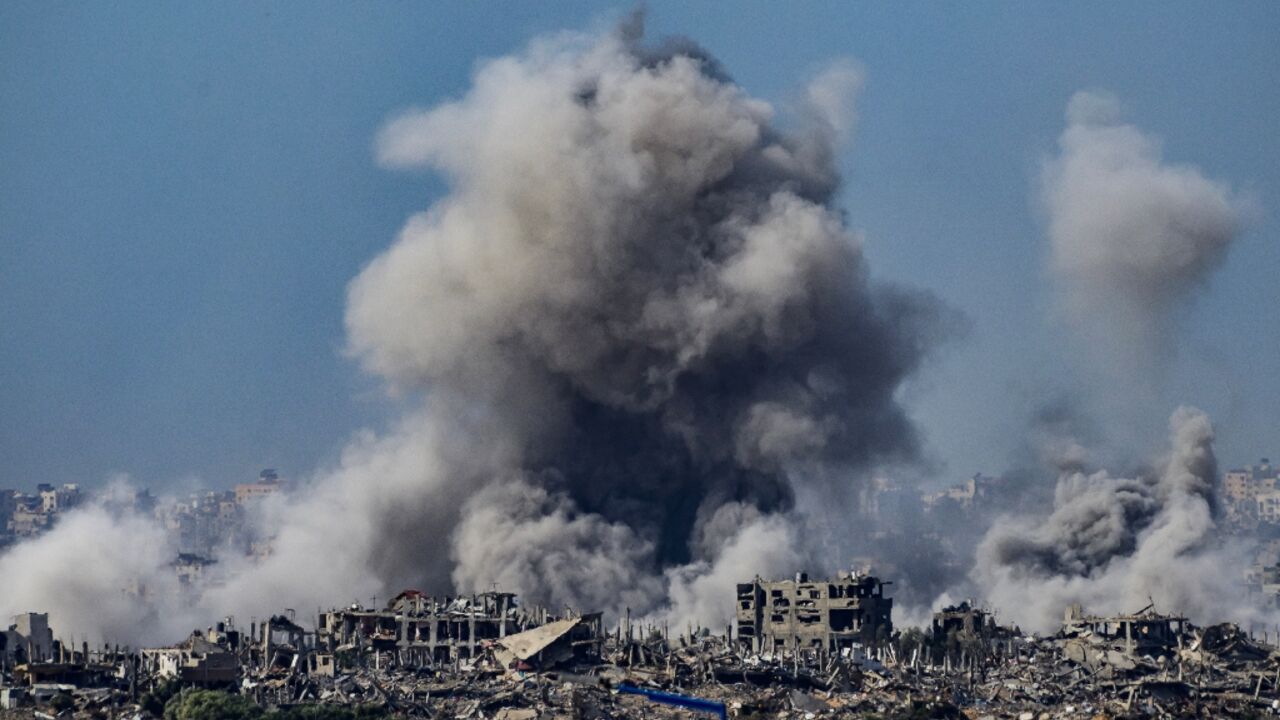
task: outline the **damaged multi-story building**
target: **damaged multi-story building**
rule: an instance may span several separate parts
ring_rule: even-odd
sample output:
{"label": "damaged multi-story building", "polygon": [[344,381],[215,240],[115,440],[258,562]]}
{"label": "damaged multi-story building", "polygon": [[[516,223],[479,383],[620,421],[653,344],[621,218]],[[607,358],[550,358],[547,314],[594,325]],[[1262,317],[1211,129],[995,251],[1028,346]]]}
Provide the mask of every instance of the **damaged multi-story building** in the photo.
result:
{"label": "damaged multi-story building", "polygon": [[804,649],[835,651],[859,645],[868,646],[887,639],[892,635],[892,599],[885,596],[884,589],[889,583],[869,575],[841,571],[835,579],[811,581],[806,573],[800,573],[793,580],[769,581],[756,577],[752,582],[738,585],[736,614],[738,642],[756,652],[765,653]]}
{"label": "damaged multi-story building", "polygon": [[[416,590],[406,590],[391,600],[385,609],[377,610],[354,606],[322,613],[319,619],[318,646],[321,651],[333,654],[351,653],[362,656],[366,650],[372,650],[376,659],[381,652],[400,665],[423,666],[446,664],[475,658],[488,643],[547,624],[559,619],[543,608],[518,608],[515,594],[496,591],[461,597],[433,597]],[[601,623],[599,612],[574,616],[585,638],[599,638]]]}

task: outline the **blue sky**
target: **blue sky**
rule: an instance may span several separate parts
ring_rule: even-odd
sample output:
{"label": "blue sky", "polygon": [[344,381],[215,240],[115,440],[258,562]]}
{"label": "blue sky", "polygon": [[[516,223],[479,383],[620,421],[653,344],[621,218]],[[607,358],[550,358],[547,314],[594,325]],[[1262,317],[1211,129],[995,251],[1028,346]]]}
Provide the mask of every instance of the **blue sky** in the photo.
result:
{"label": "blue sky", "polygon": [[[463,93],[476,61],[515,50],[540,33],[607,26],[629,7],[594,3],[0,3],[0,488],[50,481],[94,484],[116,471],[158,488],[192,480],[226,486],[271,465],[294,477],[332,460],[353,429],[382,426],[401,411],[342,351],[345,284],[443,189],[432,176],[382,170],[373,163],[372,140],[382,122],[405,106],[428,105]],[[969,326],[905,392],[940,478],[958,479],[979,470],[998,473],[1020,441],[1030,411],[1055,397],[1089,395],[1072,340],[1054,320],[1044,261],[1047,247],[1035,194],[1040,163],[1054,151],[1068,97],[1079,89],[1107,89],[1120,97],[1132,122],[1163,139],[1166,161],[1192,163],[1249,197],[1257,211],[1188,317],[1154,433],[1179,401],[1200,405],[1217,421],[1223,460],[1236,465],[1280,450],[1280,98],[1280,3],[687,3],[649,2],[649,33],[688,35],[710,50],[751,94],[784,103],[814,70],[837,55],[857,58],[869,71],[856,136],[841,162],[848,180],[840,202],[865,236],[874,275],[883,280],[929,289],[967,316]]]}

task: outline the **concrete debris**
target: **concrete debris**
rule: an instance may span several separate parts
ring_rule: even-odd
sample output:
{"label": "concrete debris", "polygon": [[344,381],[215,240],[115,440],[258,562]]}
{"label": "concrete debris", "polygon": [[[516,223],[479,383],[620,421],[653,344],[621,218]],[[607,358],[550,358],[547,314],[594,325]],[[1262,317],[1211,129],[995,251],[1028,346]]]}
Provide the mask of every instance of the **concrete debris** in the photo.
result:
{"label": "concrete debris", "polygon": [[597,618],[591,622],[581,617],[551,622],[546,625],[502,638],[494,642],[495,655],[503,667],[517,669],[549,668],[575,659],[580,660],[599,657],[599,647],[600,643]]}
{"label": "concrete debris", "polygon": [[[214,688],[247,698],[259,707],[285,709],[327,704],[359,711],[361,717],[389,716],[521,720],[544,718],[799,718],[880,717],[979,718],[1255,717],[1280,713],[1280,651],[1232,624],[1201,627],[1149,607],[1127,615],[1100,618],[1071,607],[1059,632],[1043,638],[1001,626],[991,612],[964,602],[936,613],[928,629],[891,630],[882,580],[847,574],[832,581],[755,581],[738,587],[739,624],[719,632],[697,627],[677,631],[625,618],[606,629],[599,614],[554,615],[543,609],[522,609],[511,594],[493,593],[461,598],[434,598],[411,590],[379,609],[356,606],[320,613],[312,631],[286,613],[256,622],[243,634],[230,618],[171,647],[140,650],[78,647],[55,640],[42,660],[0,654],[0,717],[159,717],[164,711],[155,699],[179,686]],[[800,609],[818,618],[800,621]]]}

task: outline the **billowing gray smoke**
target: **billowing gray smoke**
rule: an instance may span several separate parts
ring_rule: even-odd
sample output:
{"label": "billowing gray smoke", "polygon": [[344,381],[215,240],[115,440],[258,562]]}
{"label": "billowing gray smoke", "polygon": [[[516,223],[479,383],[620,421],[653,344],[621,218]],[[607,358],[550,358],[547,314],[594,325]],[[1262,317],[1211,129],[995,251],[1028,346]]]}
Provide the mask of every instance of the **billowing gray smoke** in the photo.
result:
{"label": "billowing gray smoke", "polygon": [[[1111,434],[1141,436],[1126,427],[1145,422],[1159,376],[1173,355],[1179,316],[1222,261],[1237,231],[1239,207],[1225,186],[1205,179],[1195,168],[1163,164],[1158,141],[1119,120],[1118,102],[1111,96],[1081,91],[1070,100],[1059,155],[1045,166],[1043,190],[1049,217],[1050,264],[1063,293],[1067,314],[1084,343],[1084,353],[1104,375],[1126,380],[1103,417]],[[1024,506],[993,524],[978,549],[972,585],[1024,627],[1040,630],[1054,629],[1065,606],[1078,601],[1096,613],[1134,611],[1153,599],[1163,610],[1186,612],[1200,620],[1249,619],[1253,614],[1238,589],[1245,552],[1224,548],[1215,533],[1215,487],[1217,472],[1212,449],[1213,431],[1205,414],[1183,407],[1171,417],[1170,455],[1156,469],[1121,478],[1091,467],[1098,450],[1081,444],[1075,406],[1039,440],[1044,463],[1059,470],[1051,514],[1041,518]]]}
{"label": "billowing gray smoke", "polygon": [[353,350],[369,368],[403,390],[423,390],[432,421],[454,425],[480,455],[494,442],[510,449],[510,471],[496,474],[463,461],[446,470],[469,493],[454,536],[452,579],[467,591],[507,582],[537,600],[615,603],[616,587],[635,584],[629,604],[652,606],[662,590],[631,579],[696,560],[690,542],[725,503],[741,503],[768,515],[791,507],[795,472],[815,466],[848,470],[913,455],[916,436],[893,394],[922,357],[930,309],[913,297],[871,287],[858,241],[829,203],[836,185],[830,144],[848,123],[848,91],[859,82],[854,67],[840,64],[814,82],[797,132],[786,134],[773,125],[771,107],[747,95],[701,52],[683,43],[668,51],[642,48],[635,37],[621,36],[537,43],[524,57],[495,60],[479,70],[470,93],[454,103],[400,117],[386,128],[378,142],[379,158],[392,167],[426,166],[444,173],[454,190],[431,210],[411,220],[396,243],[352,282],[347,320]]}
{"label": "billowing gray smoke", "polygon": [[389,594],[408,586],[471,592],[500,587],[546,605],[662,613],[674,621],[722,622],[731,610],[731,584],[754,573],[793,573],[806,554],[791,509],[798,481],[845,485],[872,464],[913,458],[917,435],[894,395],[929,347],[935,309],[928,298],[871,284],[859,240],[831,203],[837,184],[833,143],[850,131],[860,72],[841,62],[815,79],[788,132],[775,125],[771,106],[746,94],[703,52],[685,41],[647,48],[635,24],[606,37],[562,36],[536,41],[525,53],[484,63],[464,97],[431,109],[406,113],[389,123],[377,140],[378,157],[387,167],[429,167],[446,177],[451,192],[408,222],[395,242],[350,284],[347,320],[351,353],[399,393],[422,397],[422,407],[387,434],[362,434],[307,490],[262,523],[273,533],[274,554],[259,564],[224,558],[224,582],[207,588],[195,604],[209,613],[250,615]]}
{"label": "billowing gray smoke", "polygon": [[1206,179],[1195,167],[1164,164],[1159,141],[1134,126],[1120,122],[1119,102],[1110,95],[1080,91],[1071,99],[1067,113],[1068,124],[1060,139],[1060,155],[1046,165],[1043,180],[1044,199],[1048,212],[1052,270],[1060,284],[1068,316],[1099,360],[1128,379],[1160,371],[1174,352],[1174,335],[1181,312],[1222,261],[1239,228],[1239,205],[1224,184]]}
{"label": "billowing gray smoke", "polygon": [[1131,477],[1114,477],[1105,471],[1067,470],[1058,479],[1052,514],[1047,518],[1003,518],[994,525],[979,549],[975,579],[993,603],[1026,629],[1045,630],[1055,628],[1064,608],[1077,601],[1097,613],[1132,612],[1154,600],[1162,610],[1188,613],[1196,618],[1248,620],[1256,614],[1238,588],[1247,555],[1238,548],[1225,548],[1215,534],[1215,492],[1217,469],[1212,447],[1213,431],[1207,416],[1196,409],[1179,408],[1170,419],[1170,453],[1156,469]]}

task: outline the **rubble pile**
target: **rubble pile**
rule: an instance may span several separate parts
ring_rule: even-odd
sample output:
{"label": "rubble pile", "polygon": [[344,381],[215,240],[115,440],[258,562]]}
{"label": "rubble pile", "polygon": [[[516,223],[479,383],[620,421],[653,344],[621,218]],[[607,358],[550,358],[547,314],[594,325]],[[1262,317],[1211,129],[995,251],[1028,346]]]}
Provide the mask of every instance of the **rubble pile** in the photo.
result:
{"label": "rubble pile", "polygon": [[[795,582],[747,585],[753,597],[749,612],[769,625],[748,633],[691,628],[678,632],[625,618],[606,630],[598,613],[554,615],[545,610],[520,608],[511,594],[491,593],[465,598],[432,598],[410,590],[378,610],[354,606],[322,613],[313,632],[286,614],[251,623],[248,634],[237,630],[229,619],[172,647],[141,650],[75,648],[53,640],[43,653],[30,638],[22,650],[9,643],[0,659],[0,712],[5,717],[159,717],[180,688],[203,688],[237,696],[268,713],[327,705],[330,717],[368,718],[382,716],[532,720],[536,718],[821,718],[825,717],[970,718],[1242,717],[1280,714],[1280,651],[1230,623],[1200,628],[1180,617],[1160,614],[1151,607],[1123,616],[1095,617],[1070,607],[1060,632],[1043,638],[998,625],[993,614],[968,603],[943,609],[928,628],[892,631],[879,599],[882,584],[845,576],[846,587],[867,587],[873,612],[849,625],[845,590],[832,583],[816,596],[818,584],[799,576]],[[832,631],[774,616],[774,608],[795,608],[800,597],[811,599]]]}

